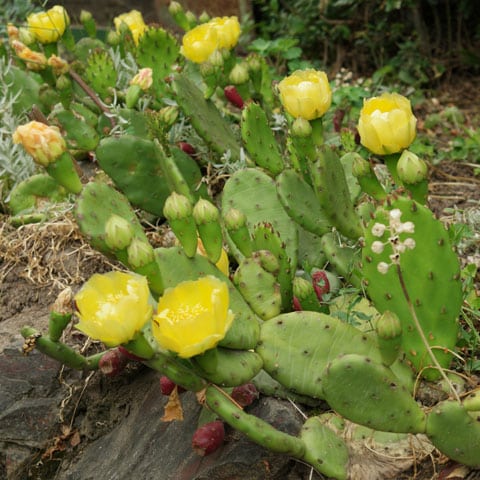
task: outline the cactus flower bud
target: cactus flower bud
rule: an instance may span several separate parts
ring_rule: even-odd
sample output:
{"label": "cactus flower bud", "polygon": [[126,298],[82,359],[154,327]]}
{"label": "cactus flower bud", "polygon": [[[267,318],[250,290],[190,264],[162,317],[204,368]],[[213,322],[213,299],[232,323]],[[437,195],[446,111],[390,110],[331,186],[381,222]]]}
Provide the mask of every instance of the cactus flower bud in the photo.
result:
{"label": "cactus flower bud", "polygon": [[163,212],[165,216],[168,220],[183,218],[192,215],[193,207],[190,201],[186,196],[179,194],[173,191],[166,200],[165,203]]}
{"label": "cactus flower bud", "polygon": [[229,101],[231,103],[235,106],[241,109],[243,109],[244,105],[244,102],[241,96],[238,91],[234,85],[229,85],[224,88],[224,94],[225,96]]}
{"label": "cactus flower bud", "polygon": [[136,10],[131,11],[120,15],[114,18],[114,24],[116,29],[119,34],[121,31],[126,26],[130,32],[133,38],[135,44],[137,45],[140,38],[144,33],[148,26],[145,25],[143,17],[140,11]]}
{"label": "cactus flower bud", "polygon": [[412,112],[410,101],[403,96],[395,93],[385,93],[380,96],[371,98],[365,101],[360,114],[358,125],[358,130],[362,145],[372,152],[378,155],[384,155],[396,153],[406,148],[412,143],[416,136],[416,118]]}
{"label": "cactus flower bud", "polygon": [[216,206],[208,200],[204,199],[199,199],[195,205],[193,209],[193,214],[195,221],[198,225],[218,221],[219,217],[219,212]]}
{"label": "cactus flower bud", "polygon": [[46,44],[56,42],[64,33],[70,22],[68,15],[63,6],[56,5],[49,10],[30,14],[27,18],[28,29],[29,29],[40,43]]}
{"label": "cactus flower bud", "polygon": [[169,127],[173,125],[177,119],[179,114],[179,112],[178,107],[171,105],[172,106],[167,106],[160,109],[158,113],[159,117],[159,118],[165,125]]}
{"label": "cactus flower bud", "polygon": [[150,292],[146,278],[132,273],[116,272],[111,272],[104,274],[95,274],[86,282],[75,296],[75,302],[80,320],[75,327],[94,339],[99,340],[111,347],[130,342],[151,317],[153,309],[149,302]]}
{"label": "cactus flower bud", "polygon": [[321,311],[321,306],[314,288],[312,282],[310,282],[304,278],[300,277],[294,277],[293,284],[293,306],[295,311],[301,311],[305,310],[310,311]]}
{"label": "cactus flower bud", "polygon": [[121,41],[121,37],[119,33],[117,31],[111,30],[107,32],[106,38],[106,42],[108,45],[115,46],[119,45]]}
{"label": "cactus flower bud", "polygon": [[354,156],[352,164],[352,174],[356,177],[363,177],[371,174],[372,172],[371,167],[369,162],[362,157],[357,153],[353,151]]}
{"label": "cactus flower bud", "polygon": [[293,136],[298,137],[309,137],[312,133],[312,127],[309,121],[304,118],[298,116],[292,124],[291,128],[291,132]]}
{"label": "cactus flower bud", "polygon": [[13,135],[13,139],[14,143],[21,143],[26,151],[31,155],[36,163],[42,166],[46,167],[50,164],[55,162],[67,149],[66,143],[58,128],[54,126],[49,126],[43,123],[35,121],[32,121],[24,125],[18,126]]}
{"label": "cactus flower bud", "polygon": [[383,363],[387,366],[391,365],[397,358],[401,347],[402,331],[402,326],[400,320],[396,314],[387,310],[379,317],[375,325],[379,349],[381,354]]}
{"label": "cactus flower bud", "polygon": [[240,85],[248,82],[249,78],[249,74],[248,65],[245,63],[239,63],[234,66],[229,75],[229,81],[234,85]]}
{"label": "cactus flower bud", "polygon": [[83,24],[92,20],[93,16],[92,15],[89,11],[82,9],[80,13],[80,22]]}
{"label": "cactus flower bud", "polygon": [[103,374],[107,376],[112,377],[116,376],[123,372],[128,362],[128,358],[123,354],[119,348],[114,348],[104,353],[99,361],[99,369]]}
{"label": "cactus flower bud", "polygon": [[211,20],[211,18],[209,14],[205,11],[202,11],[202,12],[198,18],[199,22],[202,23],[206,23]]}
{"label": "cactus flower bud", "polygon": [[134,234],[132,225],[127,220],[120,216],[115,214],[112,214],[107,221],[105,227],[105,242],[110,249],[115,250],[121,250],[127,248],[130,244],[133,238],[133,234]]}
{"label": "cactus flower bud", "polygon": [[216,264],[221,259],[223,238],[221,226],[219,220],[220,215],[217,207],[212,203],[205,199],[199,199],[195,205],[193,211],[193,217],[198,229],[199,235],[202,241],[203,246],[208,258],[211,262]]}
{"label": "cactus flower bud", "polygon": [[404,150],[401,155],[397,163],[397,173],[402,182],[409,184],[415,184],[427,179],[428,168],[426,163],[416,155],[408,150]]}
{"label": "cactus flower bud", "polygon": [[301,117],[307,120],[313,120],[323,116],[330,107],[332,98],[332,94],[326,73],[322,71],[317,71],[310,68],[305,70],[298,70],[282,80],[278,85],[280,99],[286,111],[295,118]]}
{"label": "cactus flower bud", "polygon": [[222,421],[217,420],[205,424],[198,428],[193,435],[192,440],[192,447],[197,454],[203,456],[209,455],[218,449],[223,443],[225,435],[224,425]]}
{"label": "cactus flower bud", "polygon": [[155,257],[153,247],[147,242],[138,238],[134,238],[128,247],[127,251],[128,257],[128,261],[129,265],[135,269],[138,269],[147,265],[154,261]]}
{"label": "cactus flower bud", "polygon": [[247,225],[247,219],[244,213],[236,209],[231,208],[224,216],[224,223],[229,235],[237,247],[244,256],[249,257],[252,255],[253,248],[252,241]]}
{"label": "cactus flower bud", "polygon": [[18,30],[18,40],[28,46],[29,45],[33,44],[36,40],[35,36],[28,28],[20,27]]}
{"label": "cactus flower bud", "polygon": [[130,81],[130,85],[137,85],[144,91],[148,90],[151,86],[153,82],[153,73],[151,68],[141,68],[138,72]]}

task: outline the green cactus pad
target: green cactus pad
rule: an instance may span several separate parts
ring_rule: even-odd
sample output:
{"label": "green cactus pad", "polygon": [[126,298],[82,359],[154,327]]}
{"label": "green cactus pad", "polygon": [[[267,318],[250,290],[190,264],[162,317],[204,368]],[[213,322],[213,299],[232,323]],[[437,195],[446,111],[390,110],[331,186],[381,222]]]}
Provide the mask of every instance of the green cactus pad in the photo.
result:
{"label": "green cactus pad", "polygon": [[45,207],[46,204],[64,201],[66,197],[66,192],[64,188],[57,183],[49,174],[38,174],[30,177],[16,185],[10,193],[9,205],[9,209],[13,216],[25,211],[40,210]]}
{"label": "green cactus pad", "polygon": [[112,89],[115,88],[117,80],[117,73],[111,55],[106,51],[100,50],[96,50],[91,53],[87,59],[86,66],[82,76],[88,85],[105,101],[110,97],[112,97]]}
{"label": "green cactus pad", "polygon": [[320,236],[331,230],[331,222],[321,206],[312,188],[298,173],[293,170],[285,170],[276,178],[277,191],[279,199],[288,215],[306,230]]}
{"label": "green cactus pad", "polygon": [[[401,222],[414,222],[414,233],[399,233],[399,241],[403,242],[407,238],[414,239],[414,249],[407,248],[400,256],[399,265],[407,292],[410,298],[422,329],[429,343],[433,348],[434,354],[442,367],[449,368],[452,356],[447,350],[454,350],[457,341],[458,327],[457,319],[462,302],[462,290],[458,257],[452,249],[448,234],[442,223],[434,218],[430,210],[411,200],[402,198],[392,202],[388,208],[379,208],[366,230],[364,247],[362,251],[362,272],[365,278],[366,291],[380,313],[389,310],[397,314],[402,324],[402,347],[408,359],[418,371],[431,364],[431,360],[417,330],[404,295],[395,264],[390,266],[385,274],[379,272],[378,268],[379,262],[391,263],[389,256],[394,252],[388,240],[391,234],[387,229],[381,237],[372,233],[375,224],[389,226],[390,219],[389,214],[395,208],[401,212]],[[372,245],[374,241],[386,242],[383,252],[379,254],[372,252]],[[428,368],[423,374],[430,379],[438,378],[440,372]]]}
{"label": "green cactus pad", "polygon": [[[152,141],[128,135],[119,137],[109,137],[102,140],[96,151],[98,161],[103,170],[110,176],[121,191],[125,194],[132,204],[159,217],[163,217],[163,207],[166,199],[171,192],[164,174],[159,158],[162,154]],[[179,170],[194,191],[202,177],[199,167],[193,159],[176,148],[172,148],[172,152]]]}
{"label": "green cactus pad", "polygon": [[[76,202],[74,213],[77,222],[81,231],[87,238],[93,247],[103,253],[111,257],[115,256],[117,253],[111,250],[105,242],[105,227],[111,215],[115,214],[123,218],[129,222],[133,229],[134,237],[144,241],[148,242],[147,238],[140,223],[128,201],[122,194],[106,184],[98,182],[90,182],[83,189]],[[127,255],[119,259],[127,266]]]}
{"label": "green cactus pad", "polygon": [[[218,347],[193,358],[195,365],[200,368],[199,374],[204,378],[211,382],[223,387],[232,387],[242,385],[250,381],[262,369],[262,360],[260,356],[253,351],[235,350]],[[210,371],[213,362],[214,368]]]}
{"label": "green cactus pad", "polygon": [[337,154],[333,149],[324,147],[321,151],[317,151],[317,160],[309,163],[310,174],[315,192],[322,208],[338,231],[349,238],[357,239],[363,234],[363,230],[351,200],[350,193],[342,164]]}
{"label": "green cactus pad", "polygon": [[167,76],[171,73],[172,67],[179,55],[180,48],[175,38],[165,30],[161,28],[151,28],[146,30],[139,40],[135,54],[138,65],[142,68],[152,68],[152,87],[157,98],[161,99],[165,94],[167,84],[165,80]]}
{"label": "green cactus pad", "polygon": [[[293,266],[296,266],[297,259],[298,233],[296,226],[279,202],[274,181],[266,174],[256,169],[248,168],[237,172],[231,176],[225,185],[222,195],[222,211],[224,215],[232,208],[239,210],[247,217],[247,226],[252,234],[254,225],[264,222],[269,222],[285,244],[285,251]],[[241,256],[235,246],[231,245],[233,254],[240,260]]]}
{"label": "green cactus pad", "polygon": [[63,133],[69,149],[90,151],[95,149],[97,147],[99,140],[99,136],[96,130],[79,115],[69,110],[63,110],[55,113],[52,119],[54,124],[58,125]]}
{"label": "green cactus pad", "polygon": [[30,74],[19,68],[11,65],[5,73],[3,80],[8,87],[8,94],[16,98],[16,99],[12,106],[13,113],[17,115],[22,114],[31,109],[33,104],[42,110],[44,108],[40,100],[40,83],[36,80],[34,75]]}
{"label": "green cactus pad", "polygon": [[254,348],[257,343],[259,336],[259,324],[260,320],[252,311],[246,302],[227,277],[204,257],[197,255],[192,258],[188,258],[180,248],[161,248],[156,250],[156,256],[161,272],[166,272],[163,276],[164,284],[165,288],[172,287],[183,281],[190,280],[194,280],[206,275],[213,275],[227,283],[229,288],[230,300],[230,308],[235,316],[233,323],[224,339],[219,344],[219,346],[235,349],[249,349]]}
{"label": "green cactus pad", "polygon": [[240,151],[239,144],[232,131],[228,122],[224,119],[219,111],[212,101],[205,99],[202,92],[192,80],[185,74],[176,75],[173,86],[176,93],[175,98],[180,107],[189,118],[193,126],[197,132],[211,149],[221,155],[229,152],[232,160],[237,161],[240,157]]}
{"label": "green cactus pad", "polygon": [[323,381],[323,390],[325,398],[331,407],[342,416],[356,423],[378,430],[402,433],[421,433],[425,431],[426,418],[425,414],[411,395],[389,368],[374,360],[368,356],[355,354],[348,354],[332,360],[325,371]]}
{"label": "green cactus pad", "polygon": [[[321,313],[304,311],[283,314],[262,324],[260,334],[260,340],[256,350],[262,357],[264,362],[264,369],[276,380],[289,389],[296,393],[317,398],[324,398],[323,387],[323,380],[324,370],[330,361],[343,354],[352,353],[367,355],[375,361],[381,362],[381,357],[374,338],[335,318]],[[413,385],[411,372],[409,368],[397,361],[393,367],[394,372],[400,379],[395,382],[405,384],[409,389]]]}
{"label": "green cactus pad", "polygon": [[440,403],[435,406],[428,415],[427,420],[426,433],[434,445],[444,454],[453,460],[465,465],[476,468],[480,467],[480,422],[471,417],[463,406],[457,402],[448,400]]}
{"label": "green cactus pad", "polygon": [[264,270],[257,262],[252,259],[244,259],[239,266],[234,276],[234,281],[239,291],[255,313],[263,320],[267,320],[279,314],[281,310],[281,305],[282,301],[280,291],[280,287],[275,278],[272,274]]}
{"label": "green cactus pad", "polygon": [[305,422],[300,433],[300,438],[305,442],[306,450],[303,459],[321,473],[329,477],[340,480],[346,480],[348,477],[347,469],[349,461],[349,453],[345,442],[332,430],[322,423],[319,417],[310,417]]}
{"label": "green cactus pad", "polygon": [[281,153],[278,147],[278,143],[269,125],[267,116],[262,108],[257,103],[250,103],[242,110],[241,133],[246,149],[253,160],[258,166],[267,170],[273,175],[279,174],[284,169],[284,164]]}

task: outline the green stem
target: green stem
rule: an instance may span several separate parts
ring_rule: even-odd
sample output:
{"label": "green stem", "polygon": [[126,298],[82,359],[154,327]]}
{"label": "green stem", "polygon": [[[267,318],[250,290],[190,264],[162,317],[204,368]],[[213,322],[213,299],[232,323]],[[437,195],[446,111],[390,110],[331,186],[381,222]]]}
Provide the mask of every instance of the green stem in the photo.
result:
{"label": "green stem", "polygon": [[454,398],[460,403],[461,403],[460,397],[442,368],[433,352],[431,347],[426,337],[419,321],[415,310],[408,293],[401,269],[399,264],[396,264],[398,278],[411,315],[418,333],[426,349],[428,354],[432,361],[435,367],[439,372],[451,391]]}

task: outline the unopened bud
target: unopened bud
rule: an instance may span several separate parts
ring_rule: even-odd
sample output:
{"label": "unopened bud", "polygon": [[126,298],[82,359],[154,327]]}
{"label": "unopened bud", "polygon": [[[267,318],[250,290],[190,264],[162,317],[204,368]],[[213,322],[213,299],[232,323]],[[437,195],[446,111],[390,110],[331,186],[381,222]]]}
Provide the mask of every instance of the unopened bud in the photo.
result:
{"label": "unopened bud", "polygon": [[185,218],[192,215],[193,208],[191,203],[189,199],[185,196],[177,193],[173,191],[166,200],[164,206],[163,212],[167,220]]}
{"label": "unopened bud", "polygon": [[209,14],[206,12],[204,11],[203,10],[198,19],[200,23],[207,23],[211,18]]}
{"label": "unopened bud", "polygon": [[250,54],[247,58],[248,68],[249,66],[250,71],[254,72],[258,72],[260,71],[262,67],[262,63],[258,55],[256,54]]}
{"label": "unopened bud", "polygon": [[173,16],[184,12],[182,5],[179,2],[173,1],[171,2],[170,3],[168,9],[169,13]]}
{"label": "unopened bud", "polygon": [[195,205],[193,209],[193,215],[195,222],[197,225],[214,222],[218,221],[219,216],[219,212],[216,206],[208,200],[204,199],[199,199]]}
{"label": "unopened bud", "polygon": [[428,171],[427,164],[415,154],[407,150],[404,150],[397,163],[397,174],[402,181],[407,184],[416,184],[426,179]]}
{"label": "unopened bud", "polygon": [[121,37],[119,33],[114,30],[111,30],[107,33],[106,38],[106,43],[110,45],[111,46],[117,46],[119,45],[121,41]]}
{"label": "unopened bud", "polygon": [[228,230],[237,230],[245,226],[247,221],[246,215],[238,209],[232,208],[226,213],[224,217],[224,221],[225,225]]}
{"label": "unopened bud", "polygon": [[166,106],[159,110],[159,118],[164,124],[168,126],[172,126],[178,118],[179,112],[178,108],[174,106]]}
{"label": "unopened bud", "polygon": [[28,28],[20,27],[18,30],[18,39],[23,43],[26,45],[30,45],[34,43],[36,39],[34,35]]}
{"label": "unopened bud", "polygon": [[379,317],[376,323],[376,331],[378,336],[383,339],[390,339],[398,337],[402,334],[402,328],[401,323],[398,316],[394,313],[387,310]]}
{"label": "unopened bud", "polygon": [[128,258],[128,263],[134,268],[140,268],[145,266],[153,262],[155,258],[153,247],[146,241],[135,238],[131,242],[127,250]]}
{"label": "unopened bud", "polygon": [[357,178],[366,176],[371,173],[371,167],[369,162],[362,157],[356,152],[352,152],[351,156],[354,155],[352,166],[352,174]]}
{"label": "unopened bud", "polygon": [[127,248],[130,244],[133,238],[134,231],[132,225],[127,220],[120,216],[115,214],[112,214],[105,224],[105,242],[110,249],[117,250],[121,250]]}
{"label": "unopened bud", "polygon": [[294,121],[291,128],[291,132],[293,136],[300,137],[307,137],[311,135],[312,133],[312,127],[309,121],[301,117],[297,117]]}
{"label": "unopened bud", "polygon": [[91,12],[82,9],[80,13],[80,21],[82,24],[86,22],[91,21],[93,17],[92,16]]}
{"label": "unopened bud", "polygon": [[237,85],[243,84],[249,81],[249,75],[248,66],[244,63],[240,63],[235,65],[231,71],[229,75],[229,80],[232,84]]}

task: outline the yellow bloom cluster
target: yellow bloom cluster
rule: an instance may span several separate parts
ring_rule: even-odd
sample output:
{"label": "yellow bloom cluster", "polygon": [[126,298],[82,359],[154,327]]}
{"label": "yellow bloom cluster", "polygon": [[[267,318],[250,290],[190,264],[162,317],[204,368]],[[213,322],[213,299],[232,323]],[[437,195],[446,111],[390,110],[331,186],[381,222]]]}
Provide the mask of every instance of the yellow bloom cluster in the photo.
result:
{"label": "yellow bloom cluster", "polygon": [[183,37],[182,43],[181,52],[186,58],[196,63],[205,63],[215,51],[223,49],[230,50],[237,44],[241,31],[240,25],[236,16],[231,17],[217,17],[188,31]]}
{"label": "yellow bloom cluster", "polygon": [[142,15],[140,11],[136,10],[131,11],[120,15],[114,18],[114,24],[117,32],[120,32],[122,25],[126,25],[130,31],[134,41],[137,45],[139,40],[144,33],[147,28]]}
{"label": "yellow bloom cluster", "polygon": [[48,10],[30,14],[27,18],[28,29],[35,37],[37,41],[44,44],[56,42],[64,33],[70,22],[67,12],[62,6],[57,5]]}
{"label": "yellow bloom cluster", "polygon": [[56,161],[61,154],[67,150],[66,143],[58,128],[54,126],[50,126],[37,121],[32,121],[24,125],[18,126],[13,135],[13,139],[14,143],[21,143],[25,149],[33,158],[36,163],[45,167]]}
{"label": "yellow bloom cluster", "polygon": [[332,95],[331,89],[325,72],[312,69],[298,70],[294,72],[289,76],[285,78],[278,84],[278,88],[281,102],[286,111],[295,118],[302,118],[306,120],[313,120],[324,115],[331,105]]}
{"label": "yellow bloom cluster", "polygon": [[395,93],[385,93],[380,96],[371,98],[365,101],[361,111],[358,126],[358,130],[361,142],[367,149],[376,154],[380,155],[384,155],[396,153],[406,148],[412,143],[416,136],[416,118],[412,112],[410,101],[403,96]]}

